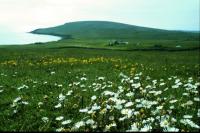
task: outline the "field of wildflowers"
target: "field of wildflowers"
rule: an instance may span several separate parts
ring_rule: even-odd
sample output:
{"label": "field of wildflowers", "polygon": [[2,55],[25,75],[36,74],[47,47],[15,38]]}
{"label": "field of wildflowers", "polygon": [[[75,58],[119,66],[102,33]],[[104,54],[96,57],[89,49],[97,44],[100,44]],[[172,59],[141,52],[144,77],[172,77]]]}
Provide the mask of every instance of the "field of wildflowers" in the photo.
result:
{"label": "field of wildflowers", "polygon": [[200,115],[200,103],[199,90],[200,86],[199,55],[199,51],[183,52],[126,52],[120,51],[98,50],[65,49],[59,50],[37,49],[24,49],[20,48],[15,50],[5,49],[0,49],[0,127],[0,131],[65,131],[91,131],[95,132],[100,131],[125,131],[129,132],[140,131],[160,131],[167,132],[172,131],[176,132],[197,131],[200,129],[199,121]]}

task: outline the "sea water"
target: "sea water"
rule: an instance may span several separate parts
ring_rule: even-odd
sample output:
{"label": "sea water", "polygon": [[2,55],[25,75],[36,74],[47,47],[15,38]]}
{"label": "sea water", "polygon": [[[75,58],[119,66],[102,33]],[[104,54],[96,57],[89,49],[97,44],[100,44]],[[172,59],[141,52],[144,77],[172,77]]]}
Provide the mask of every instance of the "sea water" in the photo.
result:
{"label": "sea water", "polygon": [[57,41],[61,39],[61,37],[54,36],[48,35],[33,34],[25,32],[19,32],[5,31],[1,31],[1,28],[0,31],[0,45],[20,45],[36,43],[40,43],[53,41]]}

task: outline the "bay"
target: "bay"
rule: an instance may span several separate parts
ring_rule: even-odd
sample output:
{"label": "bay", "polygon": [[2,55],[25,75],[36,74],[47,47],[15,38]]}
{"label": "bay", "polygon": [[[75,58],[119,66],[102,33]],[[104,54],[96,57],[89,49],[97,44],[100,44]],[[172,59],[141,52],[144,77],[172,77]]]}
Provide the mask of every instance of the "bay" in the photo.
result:
{"label": "bay", "polygon": [[36,43],[42,43],[46,42],[57,41],[61,39],[61,37],[54,36],[50,35],[46,35],[34,34],[23,32],[19,32],[5,31],[1,31],[0,29],[0,45],[22,45]]}

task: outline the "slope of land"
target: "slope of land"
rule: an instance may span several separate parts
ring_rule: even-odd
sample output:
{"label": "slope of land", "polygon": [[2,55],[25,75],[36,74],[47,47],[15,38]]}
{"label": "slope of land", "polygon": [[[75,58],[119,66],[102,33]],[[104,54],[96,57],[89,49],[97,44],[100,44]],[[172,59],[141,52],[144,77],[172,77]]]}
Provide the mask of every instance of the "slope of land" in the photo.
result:
{"label": "slope of land", "polygon": [[[63,38],[62,40],[57,42],[55,46],[70,46],[103,48],[132,49],[151,48],[162,49],[166,49],[173,48],[177,49],[184,48],[194,48],[199,47],[199,33],[186,32],[182,31],[173,31],[165,30],[150,28],[142,27],[131,25],[113,22],[101,21],[81,21],[77,22],[73,22],[54,27],[33,30],[32,33],[39,34],[44,34],[60,36]],[[128,42],[128,44],[115,45],[111,47],[107,45],[113,40],[117,41]]]}

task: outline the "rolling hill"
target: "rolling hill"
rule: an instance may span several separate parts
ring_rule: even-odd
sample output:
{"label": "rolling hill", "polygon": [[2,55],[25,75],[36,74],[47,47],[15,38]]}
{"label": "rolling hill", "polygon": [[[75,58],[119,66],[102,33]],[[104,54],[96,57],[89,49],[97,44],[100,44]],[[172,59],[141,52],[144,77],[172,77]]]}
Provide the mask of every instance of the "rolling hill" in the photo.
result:
{"label": "rolling hill", "polygon": [[40,34],[44,34],[60,36],[64,38],[83,39],[149,39],[156,39],[175,40],[183,39],[188,40],[197,40],[199,39],[199,35],[198,33],[194,33],[177,31],[173,31],[165,30],[150,28],[142,27],[131,25],[113,22],[103,21],[80,21],[78,22],[74,22],[66,23],[62,25],[54,27],[38,29],[37,29],[31,32],[33,33]]}
{"label": "rolling hill", "polygon": [[[151,28],[143,27],[132,25],[120,23],[104,21],[81,21],[75,22],[66,23],[62,25],[54,27],[37,29],[31,32],[35,34],[42,34],[53,35],[62,37],[62,40],[56,42],[48,43],[48,47],[72,47],[97,48],[110,49],[131,50],[143,50],[145,49],[150,50],[154,49],[159,50],[181,50],[198,49],[200,48],[199,39],[199,33],[190,32],[182,31],[174,31],[166,30]],[[110,46],[110,42],[116,41],[129,42],[125,45],[123,44]]]}

